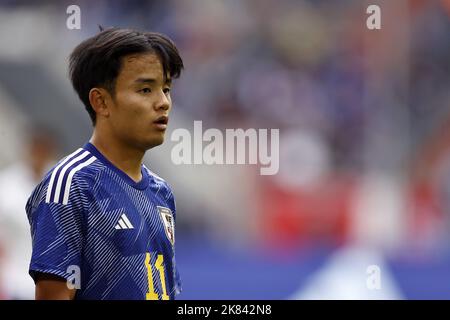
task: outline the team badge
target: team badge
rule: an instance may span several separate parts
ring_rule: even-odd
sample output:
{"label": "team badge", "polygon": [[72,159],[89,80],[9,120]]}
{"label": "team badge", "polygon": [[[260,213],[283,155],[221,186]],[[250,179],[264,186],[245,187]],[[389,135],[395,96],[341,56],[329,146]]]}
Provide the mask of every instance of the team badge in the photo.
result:
{"label": "team badge", "polygon": [[166,235],[172,245],[174,245],[175,239],[175,233],[174,218],[172,212],[169,208],[158,206],[157,207],[163,222]]}

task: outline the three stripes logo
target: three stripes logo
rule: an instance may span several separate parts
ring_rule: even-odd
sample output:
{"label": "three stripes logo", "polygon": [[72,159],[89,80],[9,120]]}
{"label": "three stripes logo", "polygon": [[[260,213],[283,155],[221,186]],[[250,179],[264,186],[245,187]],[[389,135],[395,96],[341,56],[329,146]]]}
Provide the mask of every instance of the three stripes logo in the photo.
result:
{"label": "three stripes logo", "polygon": [[57,203],[61,203],[64,205],[68,204],[70,190],[73,178],[76,172],[96,161],[96,157],[92,155],[87,151],[81,148],[80,148],[68,156],[58,165],[53,170],[47,190],[46,198],[45,202],[48,203],[52,202]]}
{"label": "three stripes logo", "polygon": [[131,229],[135,228],[133,226],[125,214],[126,213],[122,214],[116,226],[115,227],[116,230],[125,229]]}

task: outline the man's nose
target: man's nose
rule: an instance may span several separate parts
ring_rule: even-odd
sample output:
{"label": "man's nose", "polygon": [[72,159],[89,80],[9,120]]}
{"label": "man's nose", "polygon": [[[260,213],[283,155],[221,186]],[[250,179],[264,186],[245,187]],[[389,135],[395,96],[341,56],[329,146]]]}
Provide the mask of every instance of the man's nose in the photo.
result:
{"label": "man's nose", "polygon": [[155,105],[155,109],[157,110],[161,109],[163,110],[167,110],[169,109],[171,104],[168,96],[162,91],[161,91],[158,97],[158,100],[156,104]]}

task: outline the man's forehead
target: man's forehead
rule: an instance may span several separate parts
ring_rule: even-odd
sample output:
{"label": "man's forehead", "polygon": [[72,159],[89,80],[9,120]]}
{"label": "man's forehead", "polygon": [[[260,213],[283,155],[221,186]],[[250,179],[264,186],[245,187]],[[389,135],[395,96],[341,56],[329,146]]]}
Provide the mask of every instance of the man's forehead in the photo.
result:
{"label": "man's forehead", "polygon": [[141,53],[131,54],[124,57],[124,61],[127,63],[142,63],[161,64],[159,56],[156,53],[152,52],[147,52],[145,53]]}
{"label": "man's forehead", "polygon": [[140,54],[134,54],[123,57],[122,71],[122,75],[128,77],[136,77],[137,75],[150,74],[154,76],[162,76],[163,72],[162,64],[159,57],[154,53],[144,53]]}

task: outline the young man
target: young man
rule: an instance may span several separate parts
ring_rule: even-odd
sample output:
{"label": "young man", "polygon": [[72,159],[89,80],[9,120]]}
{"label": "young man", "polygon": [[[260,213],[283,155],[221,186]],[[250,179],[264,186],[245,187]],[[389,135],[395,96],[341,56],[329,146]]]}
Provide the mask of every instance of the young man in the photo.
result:
{"label": "young man", "polygon": [[181,289],[174,256],[174,240],[175,204],[171,190],[165,181],[153,173],[142,164],[145,151],[163,143],[171,104],[170,90],[172,79],[177,78],[183,68],[183,62],[173,42],[161,34],[114,28],[103,31],[78,45],[70,56],[70,73],[72,84],[86,108],[94,125],[93,134],[89,142],[59,162],[35,189],[27,202],[26,209],[31,228],[33,249],[29,273],[36,282],[36,299],[172,299]]}

